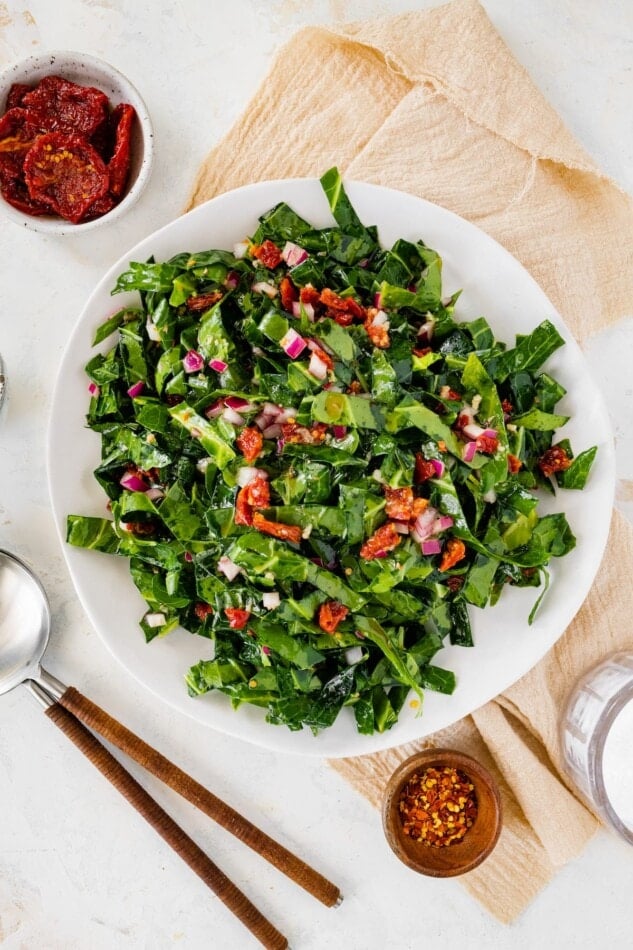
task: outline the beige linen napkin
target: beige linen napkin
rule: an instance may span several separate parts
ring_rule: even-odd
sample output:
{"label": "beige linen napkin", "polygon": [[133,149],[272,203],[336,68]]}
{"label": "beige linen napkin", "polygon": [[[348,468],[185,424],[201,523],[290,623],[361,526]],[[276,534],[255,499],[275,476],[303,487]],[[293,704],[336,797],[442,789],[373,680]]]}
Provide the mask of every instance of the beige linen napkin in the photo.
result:
{"label": "beige linen napkin", "polygon": [[[266,79],[236,125],[206,159],[194,186],[190,207],[247,182],[274,178],[316,176],[335,163],[348,177],[395,187],[429,199],[473,221],[509,249],[540,283],[579,340],[623,316],[633,294],[632,201],[595,168],[512,56],[475,0],[456,0],[444,7],[351,25],[303,29],[280,51]],[[549,655],[511,689],[467,718],[427,740],[373,755],[330,763],[377,807],[388,777],[399,762],[420,747],[441,743],[471,752],[491,768],[500,781],[505,809],[504,829],[494,854],[478,869],[459,880],[501,921],[512,921],[564,863],[579,853],[599,825],[562,779],[557,728],[560,710],[578,675],[615,648],[633,648],[629,592],[633,566],[633,530],[615,513],[606,556],[592,591],[575,620]]]}

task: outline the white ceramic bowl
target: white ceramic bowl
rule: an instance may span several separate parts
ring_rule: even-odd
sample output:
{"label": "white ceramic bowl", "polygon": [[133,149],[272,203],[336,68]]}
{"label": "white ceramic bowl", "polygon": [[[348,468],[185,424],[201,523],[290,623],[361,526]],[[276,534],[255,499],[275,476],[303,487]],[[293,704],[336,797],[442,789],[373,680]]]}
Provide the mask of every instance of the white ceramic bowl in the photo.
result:
{"label": "white ceramic bowl", "polygon": [[73,224],[57,216],[30,216],[13,207],[0,196],[0,210],[14,223],[32,230],[54,235],[67,235],[83,233],[113,222],[127,212],[138,199],[147,184],[153,161],[153,128],[146,106],[139,92],[125,76],[109,64],[97,58],[80,52],[64,51],[43,51],[7,66],[0,74],[0,114],[5,113],[7,96],[12,83],[35,85],[47,75],[58,75],[73,82],[98,88],[108,96],[113,107],[122,102],[131,104],[136,111],[138,119],[133,125],[131,143],[131,162],[128,182],[123,197],[113,209],[103,216],[82,224]]}

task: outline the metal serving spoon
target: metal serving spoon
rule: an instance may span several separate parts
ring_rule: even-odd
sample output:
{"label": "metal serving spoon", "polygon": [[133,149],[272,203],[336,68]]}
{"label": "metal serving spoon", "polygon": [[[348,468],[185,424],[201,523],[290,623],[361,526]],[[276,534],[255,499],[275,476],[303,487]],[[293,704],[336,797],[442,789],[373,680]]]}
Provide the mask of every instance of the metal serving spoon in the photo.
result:
{"label": "metal serving spoon", "polygon": [[337,887],[218,798],[103,710],[72,687],[68,688],[43,668],[41,663],[50,635],[51,617],[47,596],[40,582],[26,565],[11,553],[0,550],[0,696],[22,683],[43,706],[49,719],[59,727],[266,947],[282,950],[287,946],[287,940],[184,832],[85,726],[95,730],[228,830],[327,906],[337,906],[342,897]]}

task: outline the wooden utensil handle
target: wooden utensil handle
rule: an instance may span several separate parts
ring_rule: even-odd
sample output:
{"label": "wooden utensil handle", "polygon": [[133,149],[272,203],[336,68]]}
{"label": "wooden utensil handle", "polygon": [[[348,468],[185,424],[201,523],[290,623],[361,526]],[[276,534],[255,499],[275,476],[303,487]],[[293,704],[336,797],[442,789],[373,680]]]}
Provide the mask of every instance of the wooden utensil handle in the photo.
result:
{"label": "wooden utensil handle", "polygon": [[73,687],[69,687],[58,701],[77,718],[117,747],[254,850],[294,881],[327,906],[334,906],[340,902],[341,896],[339,888],[257,827],[237,811],[220,799]]}
{"label": "wooden utensil handle", "polygon": [[267,949],[274,950],[285,950],[288,945],[287,940],[186,834],[98,740],[71,714],[56,702],[46,710],[46,714],[72,741],[174,850]]}

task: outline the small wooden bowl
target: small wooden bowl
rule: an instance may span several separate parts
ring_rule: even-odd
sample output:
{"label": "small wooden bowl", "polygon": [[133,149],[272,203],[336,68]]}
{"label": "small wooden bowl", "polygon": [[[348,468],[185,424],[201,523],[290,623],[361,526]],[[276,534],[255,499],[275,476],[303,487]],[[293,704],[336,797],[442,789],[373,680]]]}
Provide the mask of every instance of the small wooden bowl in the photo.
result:
{"label": "small wooden bowl", "polygon": [[[382,815],[384,832],[390,846],[398,858],[413,870],[426,875],[437,877],[448,877],[460,875],[474,869],[484,861],[495,847],[500,833],[502,821],[500,796],[496,783],[490,774],[481,764],[471,757],[456,751],[443,749],[428,749],[413,756],[403,762],[393,774],[386,789]],[[402,790],[414,773],[424,772],[429,767],[441,768],[445,767],[454,768],[465,774],[474,786],[478,806],[476,819],[461,841],[439,848],[429,846],[415,840],[404,834],[398,807]]]}

